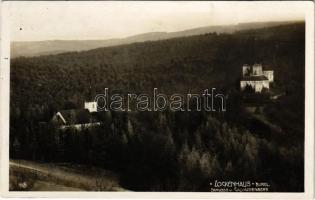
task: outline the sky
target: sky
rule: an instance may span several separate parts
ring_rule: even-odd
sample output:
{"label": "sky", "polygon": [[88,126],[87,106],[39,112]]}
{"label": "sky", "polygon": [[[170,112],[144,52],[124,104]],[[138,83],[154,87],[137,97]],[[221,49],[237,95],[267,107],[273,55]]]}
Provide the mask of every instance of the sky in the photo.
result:
{"label": "sky", "polygon": [[12,1],[4,3],[3,9],[6,11],[5,20],[9,20],[9,25],[11,41],[30,41],[53,40],[79,40],[102,39],[122,38],[138,34],[150,32],[168,32],[179,31],[198,27],[216,25],[225,25],[249,22],[274,21],[283,21],[304,20],[304,10],[303,4],[298,4],[295,2],[208,2],[204,1],[200,2],[182,1],[138,1],[134,2],[130,1],[103,1],[89,2],[49,1],[43,2],[35,1],[29,2]]}

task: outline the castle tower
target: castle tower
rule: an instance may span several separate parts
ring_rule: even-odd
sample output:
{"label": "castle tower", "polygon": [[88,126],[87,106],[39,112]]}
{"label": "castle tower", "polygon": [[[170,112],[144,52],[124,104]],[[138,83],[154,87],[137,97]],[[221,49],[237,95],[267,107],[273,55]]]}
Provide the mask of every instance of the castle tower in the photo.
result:
{"label": "castle tower", "polygon": [[263,73],[263,75],[267,77],[270,83],[274,82],[274,71],[272,70],[264,70]]}
{"label": "castle tower", "polygon": [[259,76],[263,75],[262,69],[262,65],[260,64],[254,64],[253,67],[253,74],[251,75],[255,76]]}
{"label": "castle tower", "polygon": [[244,78],[245,75],[246,76],[250,76],[251,73],[250,66],[246,64],[244,65],[243,66],[242,70],[243,74],[242,72]]}

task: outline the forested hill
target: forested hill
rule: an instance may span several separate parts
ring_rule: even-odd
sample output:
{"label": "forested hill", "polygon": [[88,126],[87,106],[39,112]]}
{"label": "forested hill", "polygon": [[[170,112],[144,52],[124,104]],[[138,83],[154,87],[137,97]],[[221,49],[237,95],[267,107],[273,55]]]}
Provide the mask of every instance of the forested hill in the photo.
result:
{"label": "forested hill", "polygon": [[[219,34],[208,34],[95,49],[83,52],[26,58],[11,59],[10,112],[10,158],[58,163],[83,164],[90,168],[94,166],[115,171],[121,177],[119,182],[124,188],[134,191],[195,191],[210,192],[209,183],[216,181],[253,181],[270,185],[268,192],[304,192],[304,111],[305,23],[295,23],[281,26]],[[61,109],[83,108],[83,102],[99,93],[103,93],[105,87],[124,92],[141,93],[152,93],[154,86],[162,93],[177,93],[200,92],[208,88],[216,87],[228,95],[227,112],[171,112],[167,110],[163,112],[104,112],[101,126],[80,131],[73,129],[62,130],[41,122],[48,122],[54,113]],[[265,104],[262,110],[256,109],[255,113],[246,112],[238,86],[243,63],[252,64],[257,62],[274,70],[275,82],[274,87],[284,92],[284,95]]]}
{"label": "forested hill", "polygon": [[275,82],[287,90],[304,92],[304,63],[305,23],[296,23],[281,26],[244,31],[240,31],[232,34],[218,34],[214,33],[188,37],[178,38],[102,48],[76,53],[67,53],[56,55],[25,58],[16,58],[11,60],[11,105],[18,109],[36,105],[60,110],[68,100],[80,108],[85,99],[92,97],[97,93],[103,92],[105,87],[117,90],[136,92],[152,91],[155,86],[162,92],[172,93],[176,92],[185,93],[189,91],[195,91],[199,92],[204,89],[214,87],[232,89],[237,89],[241,68],[244,63],[252,64],[258,62],[275,69]]}
{"label": "forested hill", "polygon": [[276,26],[286,24],[291,24],[295,22],[291,21],[283,21],[281,22],[264,22],[242,23],[233,25],[211,26],[202,27],[180,31],[172,32],[152,32],[130,36],[125,38],[118,38],[103,40],[62,40],[40,41],[13,41],[11,44],[11,57],[27,56],[27,57],[43,55],[48,55],[61,53],[73,51],[79,51],[88,50],[101,47],[105,47],[132,43],[136,42],[153,41],[181,37],[204,34],[209,33],[232,33],[236,31]]}

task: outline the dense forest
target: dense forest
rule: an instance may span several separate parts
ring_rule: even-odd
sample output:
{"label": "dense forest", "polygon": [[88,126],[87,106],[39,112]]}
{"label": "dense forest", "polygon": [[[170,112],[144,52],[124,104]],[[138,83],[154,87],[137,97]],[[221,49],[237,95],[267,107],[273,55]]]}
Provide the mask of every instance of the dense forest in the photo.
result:
{"label": "dense forest", "polygon": [[[293,24],[237,32],[232,34],[219,34],[215,33],[95,49],[93,50],[27,58],[23,57],[11,59],[10,88],[10,158],[27,159],[46,162],[64,162],[97,166],[116,171],[121,175],[121,184],[127,189],[139,191],[209,191],[209,181],[214,180],[243,180],[264,181],[270,183],[272,191],[304,191],[304,120],[305,24],[301,22]],[[52,126],[41,126],[42,122],[48,122],[56,111],[63,109],[82,108],[84,101],[92,99],[96,94],[104,92],[105,87],[125,93],[150,93],[154,87],[167,94],[195,92],[200,94],[204,89],[215,87],[227,93],[227,112],[138,112],[105,112],[101,126],[79,132],[71,129],[62,131]],[[275,87],[286,94],[280,98],[269,102],[263,107],[263,116],[281,129],[275,130],[255,119],[245,110],[242,95],[238,88],[242,64],[260,63],[273,69],[275,74]]]}

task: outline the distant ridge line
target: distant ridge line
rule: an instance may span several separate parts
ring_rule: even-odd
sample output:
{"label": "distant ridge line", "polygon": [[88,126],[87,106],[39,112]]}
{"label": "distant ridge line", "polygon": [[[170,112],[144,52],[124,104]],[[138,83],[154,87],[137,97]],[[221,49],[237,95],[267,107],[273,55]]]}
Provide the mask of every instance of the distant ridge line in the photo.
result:
{"label": "distant ridge line", "polygon": [[244,23],[240,23],[233,25],[229,25],[207,26],[194,28],[180,31],[172,32],[160,32],[162,31],[144,33],[131,36],[123,38],[118,38],[99,40],[95,39],[89,40],[55,40],[33,41],[11,41],[11,58],[19,57],[23,56],[26,57],[30,57],[44,55],[52,55],[62,53],[77,51],[84,51],[104,47],[116,46],[138,42],[153,41],[162,40],[180,37],[185,37],[189,36],[200,35],[210,33],[232,33],[238,31],[254,29],[273,27],[283,25],[298,23],[303,23],[303,21],[282,21],[278,22],[262,22]]}

